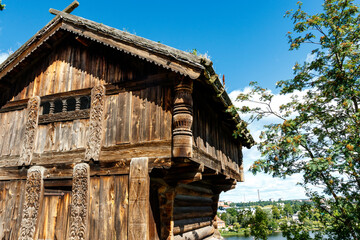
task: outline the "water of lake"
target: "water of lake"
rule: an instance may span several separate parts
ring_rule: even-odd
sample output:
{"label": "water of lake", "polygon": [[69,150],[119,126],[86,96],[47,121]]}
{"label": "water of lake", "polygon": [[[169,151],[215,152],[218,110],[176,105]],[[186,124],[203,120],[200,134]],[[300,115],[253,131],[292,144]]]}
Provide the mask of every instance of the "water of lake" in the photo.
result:
{"label": "water of lake", "polygon": [[[282,237],[282,233],[274,233],[268,236],[268,240],[286,240],[286,238]],[[227,240],[252,240],[255,238],[251,237],[240,237],[236,236],[234,237],[223,237]]]}

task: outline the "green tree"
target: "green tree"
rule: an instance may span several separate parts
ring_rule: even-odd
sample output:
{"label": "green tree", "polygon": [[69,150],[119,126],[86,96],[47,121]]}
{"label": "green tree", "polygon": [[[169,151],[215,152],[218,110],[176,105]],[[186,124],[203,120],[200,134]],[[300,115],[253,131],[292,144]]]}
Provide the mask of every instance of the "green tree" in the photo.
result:
{"label": "green tree", "polygon": [[281,218],[280,213],[280,211],[277,206],[273,205],[275,206],[272,206],[271,211],[272,209],[272,215],[274,219],[280,219]]}
{"label": "green tree", "polygon": [[1,12],[4,8],[5,10],[5,4],[2,4],[2,1],[0,0],[0,10]]}
{"label": "green tree", "polygon": [[[238,109],[241,113],[252,113],[249,122],[261,119],[270,115],[275,116],[279,119],[279,123],[273,123],[266,126],[260,137],[261,141],[258,146],[262,154],[262,158],[256,161],[250,169],[255,173],[261,171],[283,178],[287,176],[300,173],[303,178],[302,185],[322,216],[320,220],[326,221],[326,233],[330,239],[360,239],[360,231],[360,112],[359,108],[360,92],[360,23],[359,9],[352,0],[324,0],[322,12],[314,15],[310,15],[302,10],[302,3],[298,1],[298,10],[287,12],[286,16],[290,17],[294,23],[293,32],[288,33],[290,50],[298,49],[305,44],[310,44],[315,47],[311,52],[313,60],[302,63],[296,63],[293,69],[295,74],[292,79],[278,82],[277,86],[280,90],[280,94],[294,94],[289,102],[282,105],[277,112],[272,106],[273,93],[253,83],[251,85],[253,90],[248,94],[240,94],[237,99],[241,101],[248,101],[253,104],[239,109],[231,108],[235,115]],[[244,128],[247,124],[243,121],[235,132],[236,137],[242,137]],[[323,191],[314,191],[312,186],[322,187]]]}
{"label": "green tree", "polygon": [[254,215],[251,221],[252,222],[251,229],[251,235],[255,237],[255,239],[262,239],[266,240],[269,233],[268,227],[269,223],[269,219],[266,213],[259,207],[257,207]]}
{"label": "green tree", "polygon": [[288,203],[284,205],[284,212],[287,217],[291,217],[294,213],[292,208],[290,204]]}

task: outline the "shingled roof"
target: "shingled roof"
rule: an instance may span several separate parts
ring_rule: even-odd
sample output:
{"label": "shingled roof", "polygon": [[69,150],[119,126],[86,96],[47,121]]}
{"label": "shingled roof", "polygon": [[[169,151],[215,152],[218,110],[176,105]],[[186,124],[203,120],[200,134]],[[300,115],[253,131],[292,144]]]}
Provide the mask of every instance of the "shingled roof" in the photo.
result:
{"label": "shingled roof", "polygon": [[[100,43],[139,58],[155,64],[175,72],[182,75],[190,77],[192,79],[200,79],[204,81],[214,89],[217,98],[221,101],[225,108],[233,105],[230,99],[213,68],[212,63],[209,59],[176,49],[163,44],[146,39],[96,22],[63,12],[51,9],[52,13],[56,14],[55,18],[39,31],[15,52],[6,59],[0,66],[0,85],[4,78],[8,74],[21,63],[31,56],[31,54],[35,51],[58,31],[62,30],[70,32],[74,34]],[[249,148],[254,144],[254,140],[246,128],[242,137],[243,145]],[[233,118],[236,124],[240,124],[242,120],[238,116]]]}

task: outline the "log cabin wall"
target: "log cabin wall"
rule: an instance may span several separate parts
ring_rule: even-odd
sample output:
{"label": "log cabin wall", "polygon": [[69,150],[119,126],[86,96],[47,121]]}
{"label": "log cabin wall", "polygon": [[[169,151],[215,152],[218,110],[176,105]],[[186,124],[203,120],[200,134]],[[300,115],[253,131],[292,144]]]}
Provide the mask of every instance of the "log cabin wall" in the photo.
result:
{"label": "log cabin wall", "polygon": [[197,83],[194,87],[193,99],[194,97],[193,118],[194,119],[192,128],[193,134],[194,158],[198,158],[201,161],[210,161],[211,168],[219,172],[224,172],[228,174],[234,174],[234,178],[242,182],[241,172],[242,170],[242,149],[241,142],[233,137],[232,134],[233,130],[229,123],[230,119],[225,119],[222,115],[215,112],[216,107],[220,107],[215,104],[209,104],[210,102],[214,102],[208,94],[203,94],[211,90]]}
{"label": "log cabin wall", "polygon": [[[61,18],[57,17],[20,49],[0,73],[0,85],[7,89],[0,99],[0,239],[152,239],[203,239],[217,235],[215,216],[220,192],[234,187],[237,180],[241,180],[242,160],[240,141],[233,139],[231,135],[234,122],[222,112],[231,100],[215,97],[223,87],[220,82],[215,86],[210,78],[217,77],[208,60],[83,19],[79,19],[57,11]],[[60,23],[66,18],[67,23]]]}
{"label": "log cabin wall", "polygon": [[22,211],[25,194],[24,190],[25,186],[25,180],[12,180],[10,181],[0,181],[0,239],[18,239],[20,226],[22,218]]}
{"label": "log cabin wall", "polygon": [[149,63],[134,58],[124,53],[111,51],[114,49],[107,48],[99,44],[92,43],[88,48],[74,39],[76,38],[68,36],[64,38],[60,44],[52,51],[38,62],[36,68],[25,68],[20,75],[15,75],[15,78],[21,79],[21,84],[17,84],[16,88],[14,88],[12,101],[26,99],[35,96],[43,96],[85,89],[89,89],[100,84],[112,84],[132,81],[136,81],[155,74],[164,73],[165,71],[159,67],[154,66]]}
{"label": "log cabin wall", "polygon": [[[165,70],[120,52],[115,53],[110,49],[95,43],[89,47],[85,46],[68,35],[58,47],[36,64],[36,68],[24,69],[24,73],[14,77],[22,80],[15,86],[13,99],[0,109],[0,162],[8,161],[19,156],[21,149],[21,136],[23,136],[26,117],[26,106],[28,99],[34,96],[41,96],[41,106],[39,114],[43,114],[45,103],[67,99],[78,96],[90,96],[90,89],[99,84],[107,85],[105,104],[103,147],[104,152],[101,156],[103,160],[114,158],[111,154],[111,146],[137,146],[141,144],[151,143],[153,147],[147,147],[147,150],[156,152],[156,146],[162,149],[162,156],[170,157],[171,137],[172,100],[171,85],[171,79]],[[45,160],[50,165],[52,160],[48,158],[41,160],[40,158],[53,153],[76,152],[80,153],[85,150],[89,124],[88,115],[77,119],[65,119],[61,121],[53,121],[50,117],[38,125],[34,153],[34,161],[41,165]],[[127,158],[131,151],[127,151]],[[10,121],[17,118],[17,121]]]}
{"label": "log cabin wall", "polygon": [[213,209],[215,194],[208,185],[204,185],[201,181],[188,184],[179,184],[175,189],[175,193],[173,213],[174,226],[173,230],[174,238],[175,240],[186,239],[192,240],[199,239],[203,239],[214,234],[215,230],[214,221],[213,221],[217,211]]}

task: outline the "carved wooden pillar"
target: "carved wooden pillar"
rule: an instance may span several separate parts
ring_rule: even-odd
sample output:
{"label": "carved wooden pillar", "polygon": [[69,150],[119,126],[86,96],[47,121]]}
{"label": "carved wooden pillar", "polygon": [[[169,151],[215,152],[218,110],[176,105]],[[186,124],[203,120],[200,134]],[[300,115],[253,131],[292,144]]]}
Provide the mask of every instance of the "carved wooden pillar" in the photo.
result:
{"label": "carved wooden pillar", "polygon": [[31,162],[36,140],[38,121],[39,112],[40,104],[40,97],[36,96],[37,97],[30,98],[28,102],[27,109],[27,118],[25,128],[24,140],[22,146],[20,157],[20,165],[29,165]]}
{"label": "carved wooden pillar", "polygon": [[148,172],[148,158],[133,158],[130,163],[129,184],[129,206],[128,229],[128,239],[131,240],[139,240],[137,239],[147,240],[149,239],[149,235],[148,231],[149,227],[149,190],[150,184]]}
{"label": "carved wooden pillar", "polygon": [[105,100],[105,88],[102,84],[93,88],[91,92],[91,98],[90,121],[90,125],[87,140],[87,146],[85,154],[85,160],[89,161],[89,160],[93,159],[94,160],[98,160],[100,154],[103,128],[103,124]]}
{"label": "carved wooden pillar", "polygon": [[45,168],[39,166],[35,166],[28,169],[27,179],[25,187],[25,197],[20,230],[19,240],[26,240],[33,239],[36,235],[37,226],[39,221],[39,211],[41,207],[43,199],[44,189],[43,177]]}
{"label": "carved wooden pillar", "polygon": [[191,130],[193,119],[193,105],[192,92],[193,84],[192,80],[182,79],[178,83],[175,87],[174,112],[173,110],[173,157],[192,157],[192,130]]}
{"label": "carved wooden pillar", "polygon": [[88,235],[89,215],[88,213],[89,209],[89,196],[90,174],[90,166],[86,163],[81,163],[76,165],[75,166],[73,172],[72,198],[71,203],[70,224],[70,228],[69,239],[74,240],[81,240],[88,239]]}

